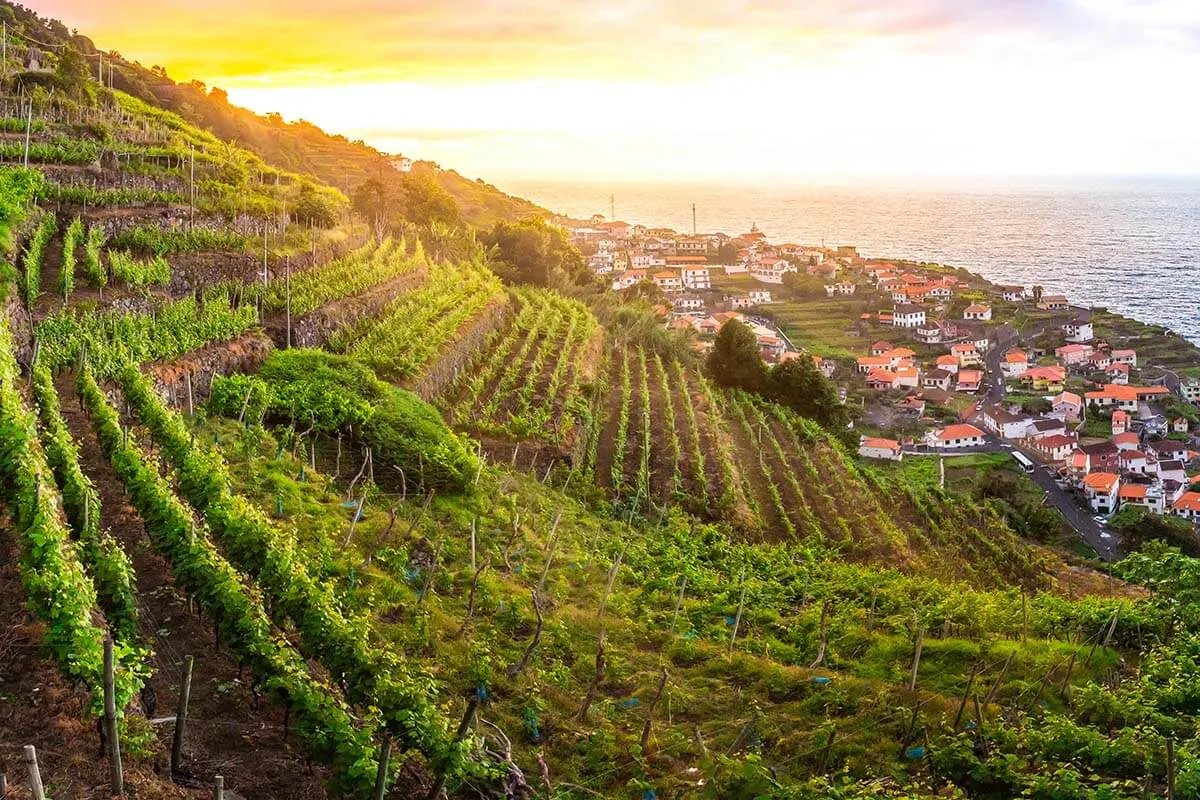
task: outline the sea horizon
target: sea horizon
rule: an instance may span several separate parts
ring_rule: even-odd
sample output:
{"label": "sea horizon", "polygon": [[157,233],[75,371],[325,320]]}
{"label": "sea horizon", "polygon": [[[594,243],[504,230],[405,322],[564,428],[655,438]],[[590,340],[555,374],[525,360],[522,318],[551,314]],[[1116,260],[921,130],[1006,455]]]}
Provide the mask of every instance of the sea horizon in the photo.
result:
{"label": "sea horizon", "polygon": [[696,232],[738,234],[755,226],[774,242],[855,246],[867,257],[903,259],[964,267],[998,283],[1040,284],[1049,292],[1066,294],[1073,303],[1107,308],[1145,322],[1161,324],[1200,344],[1200,315],[1192,298],[1190,277],[1200,258],[1200,176],[1096,176],[1088,178],[1043,177],[1031,182],[1016,177],[997,183],[925,181],[900,185],[825,185],[765,184],[586,181],[576,179],[505,181],[497,184],[503,191],[524,196],[557,214],[586,219],[595,214],[652,227],[668,227],[687,234],[693,230],[693,203]]}

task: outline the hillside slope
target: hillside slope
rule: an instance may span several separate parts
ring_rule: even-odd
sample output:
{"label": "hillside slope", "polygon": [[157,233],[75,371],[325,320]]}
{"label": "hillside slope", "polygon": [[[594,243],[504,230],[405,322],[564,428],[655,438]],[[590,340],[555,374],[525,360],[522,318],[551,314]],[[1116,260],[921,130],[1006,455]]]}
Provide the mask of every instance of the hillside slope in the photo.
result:
{"label": "hillside slope", "polygon": [[[237,146],[171,112],[63,69],[66,53],[48,54],[51,73],[18,70],[29,18],[12,16],[10,78],[0,90],[0,288],[0,772],[23,789],[22,745],[46,747],[46,781],[56,797],[103,797],[108,783],[96,731],[103,714],[103,639],[115,640],[117,705],[128,783],[142,797],[210,796],[215,774],[244,797],[374,797],[377,781],[394,798],[458,797],[1125,798],[1199,795],[1200,562],[1157,547],[1103,573],[1015,536],[996,504],[857,462],[827,430],[755,397],[723,391],[655,336],[604,325],[587,304],[545,288],[503,286],[470,236],[453,249],[426,235],[378,237],[334,185],[270,163],[292,151]],[[173,713],[187,655],[195,667],[182,771],[168,784]],[[34,98],[29,170],[24,164],[23,88]],[[38,35],[67,37],[65,27],[36,22]]]}

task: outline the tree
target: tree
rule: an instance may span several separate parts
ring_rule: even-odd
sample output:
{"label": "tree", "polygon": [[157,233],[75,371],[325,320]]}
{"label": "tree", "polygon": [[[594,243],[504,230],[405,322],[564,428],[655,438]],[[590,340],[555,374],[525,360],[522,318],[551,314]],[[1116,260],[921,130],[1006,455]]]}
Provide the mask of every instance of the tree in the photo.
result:
{"label": "tree", "polygon": [[355,190],[352,200],[352,208],[370,222],[378,235],[382,236],[382,227],[396,209],[399,201],[392,189],[381,181],[375,178],[370,178],[363,183]]}
{"label": "tree", "polygon": [[485,244],[493,251],[493,268],[503,279],[511,283],[527,283],[544,286],[587,283],[590,274],[579,251],[570,242],[562,229],[551,225],[541,218],[531,217],[518,222],[498,221],[484,237]]}
{"label": "tree", "polygon": [[55,79],[59,87],[71,98],[83,102],[90,102],[94,97],[94,90],[91,84],[91,73],[86,59],[75,47],[68,45],[63,48],[59,54],[55,72]]}
{"label": "tree", "polygon": [[1042,285],[1035,285],[1032,287],[1032,291],[1033,299],[1035,304],[1040,303],[1044,291]]}
{"label": "tree", "polygon": [[706,363],[710,377],[721,386],[761,393],[766,383],[767,369],[760,356],[757,338],[751,329],[739,320],[732,319],[720,329]]}
{"label": "tree", "polygon": [[770,370],[767,382],[766,396],[773,401],[790,408],[800,415],[811,418],[826,427],[837,430],[845,427],[848,417],[845,406],[839,402],[834,386],[817,368],[810,356],[803,356],[777,365]]}
{"label": "tree", "polygon": [[782,278],[782,288],[784,293],[792,298],[797,300],[821,298],[826,296],[824,284],[819,278],[798,272],[786,272]]}
{"label": "tree", "polygon": [[1185,554],[1195,557],[1200,555],[1200,540],[1189,522],[1174,516],[1151,514],[1139,507],[1127,506],[1111,519],[1111,526],[1121,535],[1124,545],[1131,551],[1140,550],[1151,542],[1159,541],[1171,546],[1180,548]]}
{"label": "tree", "polygon": [[313,184],[307,182],[301,185],[297,199],[291,208],[291,217],[295,222],[306,225],[311,225],[322,228],[331,228],[337,223],[338,215],[338,209],[331,194],[319,192]]}
{"label": "tree", "polygon": [[410,174],[402,180],[403,211],[405,218],[416,224],[428,227],[436,222],[449,226],[461,225],[461,212],[453,197],[442,188],[431,176]]}

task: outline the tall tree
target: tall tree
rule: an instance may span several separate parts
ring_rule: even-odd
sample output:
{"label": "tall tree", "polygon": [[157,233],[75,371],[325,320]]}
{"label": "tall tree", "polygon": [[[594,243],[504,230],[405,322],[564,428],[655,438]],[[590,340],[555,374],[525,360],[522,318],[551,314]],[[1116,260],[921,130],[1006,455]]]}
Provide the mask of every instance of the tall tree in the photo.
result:
{"label": "tall tree", "polygon": [[720,329],[706,363],[709,374],[715,382],[722,386],[754,392],[762,392],[766,384],[767,369],[760,355],[757,338],[751,329],[739,320],[734,319],[729,321]]}
{"label": "tall tree", "polygon": [[541,218],[528,218],[518,222],[498,221],[484,237],[485,244],[493,249],[494,266],[499,276],[512,283],[528,283],[544,286],[585,283],[590,276],[581,254],[567,238],[562,229],[551,225]]}
{"label": "tall tree", "polygon": [[845,407],[839,402],[834,386],[817,368],[811,357],[806,354],[798,358],[777,365],[769,372],[766,394],[768,398],[783,405],[832,429],[845,428],[848,418]]}

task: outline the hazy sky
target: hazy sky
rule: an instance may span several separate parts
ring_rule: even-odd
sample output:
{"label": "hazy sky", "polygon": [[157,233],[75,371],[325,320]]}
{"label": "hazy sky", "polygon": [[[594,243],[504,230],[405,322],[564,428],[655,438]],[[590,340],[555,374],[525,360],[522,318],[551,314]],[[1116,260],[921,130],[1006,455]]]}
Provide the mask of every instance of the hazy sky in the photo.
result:
{"label": "hazy sky", "polygon": [[277,111],[389,150],[440,162],[473,176],[558,175],[634,179],[663,177],[764,179],[843,176],[1200,173],[1200,107],[1191,96],[1200,67],[1200,0],[561,0],[23,0],[26,4],[147,65],[163,64],[177,81],[194,77],[227,89],[233,101],[260,111]]}

